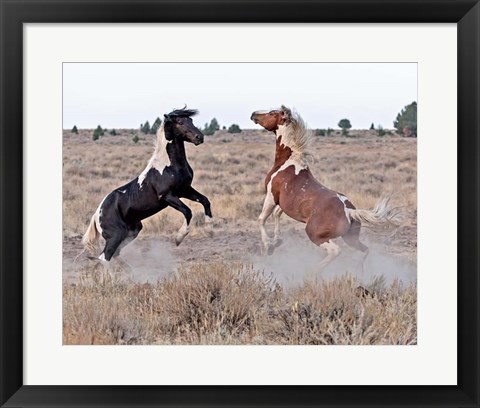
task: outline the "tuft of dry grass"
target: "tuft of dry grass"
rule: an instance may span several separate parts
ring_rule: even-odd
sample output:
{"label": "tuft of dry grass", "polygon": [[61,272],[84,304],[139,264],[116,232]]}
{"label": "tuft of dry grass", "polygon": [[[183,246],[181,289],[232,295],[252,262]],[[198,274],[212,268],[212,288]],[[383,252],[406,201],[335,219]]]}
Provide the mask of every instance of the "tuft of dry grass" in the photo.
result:
{"label": "tuft of dry grass", "polygon": [[307,282],[295,289],[286,291],[271,278],[247,265],[238,263],[212,262],[213,263],[184,265],[177,273],[154,284],[142,284],[109,279],[99,280],[99,274],[89,274],[76,285],[64,285],[63,302],[63,344],[304,344],[308,345],[335,344],[416,344],[416,286],[412,285],[404,288],[397,282],[388,287],[383,287],[376,282],[367,288],[360,288],[358,282],[350,276],[339,277],[331,281]]}
{"label": "tuft of dry grass", "polygon": [[195,264],[188,267],[182,267],[177,275],[163,281],[158,287],[159,295],[157,306],[159,311],[164,317],[164,330],[172,337],[178,335],[188,343],[203,343],[213,336],[219,340],[249,342],[256,329],[256,324],[260,319],[270,300],[272,291],[272,280],[253,270],[251,266],[235,263],[231,264],[221,263]]}
{"label": "tuft of dry grass", "polygon": [[286,305],[277,311],[278,317],[273,332],[280,338],[291,344],[327,344],[344,345],[399,344],[407,345],[416,343],[416,289],[414,285],[402,290],[398,283],[394,283],[383,292],[368,290],[360,286],[354,278],[345,275],[332,281],[325,281],[318,283],[307,283],[286,296]]}

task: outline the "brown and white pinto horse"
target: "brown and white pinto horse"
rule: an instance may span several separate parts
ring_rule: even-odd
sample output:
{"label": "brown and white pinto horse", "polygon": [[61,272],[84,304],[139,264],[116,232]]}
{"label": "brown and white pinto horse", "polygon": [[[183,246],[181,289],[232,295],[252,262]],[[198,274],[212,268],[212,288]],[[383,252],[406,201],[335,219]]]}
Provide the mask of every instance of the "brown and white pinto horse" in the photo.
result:
{"label": "brown and white pinto horse", "polygon": [[[395,224],[398,220],[398,211],[390,207],[388,198],[380,201],[373,210],[356,209],[346,196],[323,186],[312,174],[307,163],[308,146],[311,139],[311,134],[298,114],[294,114],[289,108],[282,105],[280,109],[268,111],[254,111],[250,119],[267,130],[276,133],[276,149],[274,165],[265,178],[266,195],[261,213],[258,219],[263,243],[268,254],[273,253],[274,248],[280,244],[279,235],[279,219],[283,212],[295,220],[306,223],[306,232],[310,240],[327,251],[327,255],[318,266],[320,270],[339,255],[340,247],[332,240],[340,236],[348,245],[357,249],[364,253],[363,263],[368,253],[368,249],[359,239],[361,223],[380,226],[386,223]],[[275,229],[273,241],[268,235],[265,228],[265,222],[273,211],[275,220]]]}

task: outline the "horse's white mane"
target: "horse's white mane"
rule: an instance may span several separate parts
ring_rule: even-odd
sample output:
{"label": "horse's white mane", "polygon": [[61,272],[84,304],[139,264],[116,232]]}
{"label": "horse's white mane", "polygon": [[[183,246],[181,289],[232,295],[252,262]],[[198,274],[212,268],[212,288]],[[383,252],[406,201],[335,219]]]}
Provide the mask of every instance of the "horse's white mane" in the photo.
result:
{"label": "horse's white mane", "polygon": [[154,142],[154,152],[153,156],[156,156],[159,152],[161,150],[163,151],[165,147],[168,142],[165,137],[164,123],[162,123],[159,127],[155,135]]}
{"label": "horse's white mane", "polygon": [[292,158],[300,160],[302,162],[306,162],[311,155],[308,151],[313,135],[312,131],[308,129],[306,124],[298,113],[289,109],[282,105],[282,110],[287,115],[289,120],[287,124],[280,129],[277,136],[282,136],[281,143],[289,147],[292,151]]}
{"label": "horse's white mane", "polygon": [[171,165],[170,159],[167,152],[166,147],[169,142],[165,137],[164,124],[162,123],[159,128],[156,134],[154,141],[155,145],[154,152],[149,160],[147,165],[138,178],[138,183],[141,187],[144,180],[148,172],[151,168],[155,168],[162,174],[165,167]]}

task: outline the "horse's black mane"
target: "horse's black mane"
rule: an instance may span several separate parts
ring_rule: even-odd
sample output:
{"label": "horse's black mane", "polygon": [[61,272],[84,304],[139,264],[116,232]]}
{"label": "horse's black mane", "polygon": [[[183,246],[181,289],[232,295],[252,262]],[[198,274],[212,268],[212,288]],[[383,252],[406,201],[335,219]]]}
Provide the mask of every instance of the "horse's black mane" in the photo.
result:
{"label": "horse's black mane", "polygon": [[186,105],[184,108],[180,109],[176,109],[164,116],[175,117],[190,117],[196,115],[198,112],[198,110],[194,109],[186,109]]}

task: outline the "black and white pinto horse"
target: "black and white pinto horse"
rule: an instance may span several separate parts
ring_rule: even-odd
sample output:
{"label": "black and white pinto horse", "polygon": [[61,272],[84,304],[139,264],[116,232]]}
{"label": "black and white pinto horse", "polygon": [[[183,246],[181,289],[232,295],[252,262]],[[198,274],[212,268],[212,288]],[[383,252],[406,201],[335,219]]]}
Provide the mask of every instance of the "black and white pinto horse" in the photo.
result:
{"label": "black and white pinto horse", "polygon": [[138,177],[108,194],[100,204],[92,217],[87,230],[82,240],[85,250],[93,252],[101,235],[105,240],[105,246],[99,257],[100,260],[108,262],[114,257],[121,262],[117,257],[120,253],[121,249],[136,238],[142,228],[142,220],[155,214],[169,206],[182,213],[185,217],[185,221],[175,237],[175,241],[178,246],[189,232],[192,210],[179,199],[184,198],[201,203],[204,207],[206,224],[211,232],[212,216],[209,200],[191,186],[194,174],[192,169],[187,160],[184,142],[189,142],[198,145],[204,142],[204,136],[200,130],[194,126],[191,117],[198,111],[184,108],[179,110],[175,110],[164,116],[164,122],[158,130],[155,150],[146,167]]}

